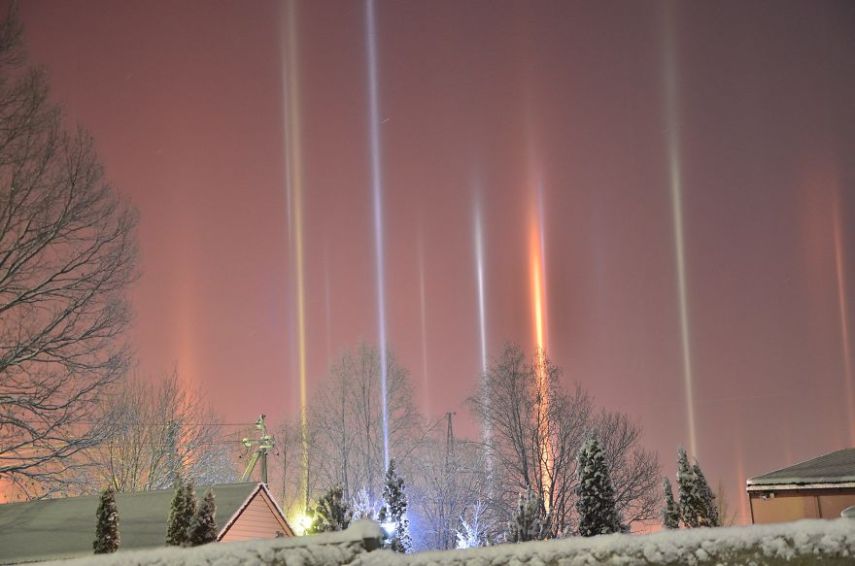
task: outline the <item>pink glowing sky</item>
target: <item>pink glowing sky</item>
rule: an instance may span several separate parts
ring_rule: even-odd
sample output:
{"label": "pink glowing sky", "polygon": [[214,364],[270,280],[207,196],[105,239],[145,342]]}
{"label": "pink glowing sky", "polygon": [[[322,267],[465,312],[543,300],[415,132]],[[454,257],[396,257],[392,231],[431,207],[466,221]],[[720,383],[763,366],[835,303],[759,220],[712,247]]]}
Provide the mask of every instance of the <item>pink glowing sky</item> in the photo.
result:
{"label": "pink glowing sky", "polygon": [[[412,375],[419,401],[434,418],[451,409],[466,419],[462,402],[475,388],[480,365],[473,231],[473,187],[482,186],[485,235],[488,347],[494,355],[507,340],[534,347],[529,263],[529,210],[535,184],[543,184],[546,313],[550,355],[564,370],[564,380],[581,382],[603,405],[628,412],[644,426],[646,442],[670,470],[675,446],[687,443],[663,81],[665,7],[655,2],[379,1],[377,17],[384,174],[387,308],[390,346]],[[699,455],[708,477],[725,482],[737,508],[739,483],[749,476],[850,444],[842,322],[853,325],[855,237],[855,6],[848,2],[740,2],[676,3],[672,14],[683,191],[683,209]],[[21,6],[30,57],[50,71],[54,98],[95,136],[110,181],[140,209],[141,278],[132,293],[137,318],[130,336],[143,376],[177,369],[184,381],[203,386],[218,411],[230,422],[252,422],[261,411],[278,420],[297,414],[293,264],[285,188],[283,90],[283,8],[276,2],[29,1]],[[320,381],[331,356],[362,341],[377,343],[363,3],[310,0],[298,3],[304,168],[308,379],[310,394]],[[418,250],[421,237],[424,256],[428,385],[423,372]]]}

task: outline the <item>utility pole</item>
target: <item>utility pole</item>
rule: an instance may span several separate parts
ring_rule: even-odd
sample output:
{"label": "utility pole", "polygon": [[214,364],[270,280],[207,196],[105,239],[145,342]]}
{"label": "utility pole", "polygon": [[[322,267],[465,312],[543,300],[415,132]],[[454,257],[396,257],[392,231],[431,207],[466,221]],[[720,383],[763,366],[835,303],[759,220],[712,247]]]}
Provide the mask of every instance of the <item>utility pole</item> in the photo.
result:
{"label": "utility pole", "polygon": [[451,412],[446,412],[447,420],[447,429],[446,452],[446,459],[445,463],[447,472],[449,472],[454,453],[454,436],[452,419],[455,413]]}
{"label": "utility pole", "polygon": [[455,441],[453,427],[453,417],[455,413],[451,412],[446,412],[447,424],[446,446],[445,463],[445,479],[444,483],[445,493],[443,497],[443,515],[444,521],[441,544],[442,548],[447,549],[453,548],[453,520],[452,515],[456,508],[456,502],[457,492],[455,484],[455,474],[454,447]]}
{"label": "utility pole", "polygon": [[255,425],[256,429],[259,430],[259,437],[256,439],[243,438],[241,442],[245,448],[250,449],[255,445],[256,447],[241,477],[242,482],[247,480],[251,475],[257,463],[261,460],[261,481],[267,485],[268,479],[268,471],[267,458],[269,451],[274,447],[274,437],[267,432],[265,420],[267,415],[262,414],[258,419]]}

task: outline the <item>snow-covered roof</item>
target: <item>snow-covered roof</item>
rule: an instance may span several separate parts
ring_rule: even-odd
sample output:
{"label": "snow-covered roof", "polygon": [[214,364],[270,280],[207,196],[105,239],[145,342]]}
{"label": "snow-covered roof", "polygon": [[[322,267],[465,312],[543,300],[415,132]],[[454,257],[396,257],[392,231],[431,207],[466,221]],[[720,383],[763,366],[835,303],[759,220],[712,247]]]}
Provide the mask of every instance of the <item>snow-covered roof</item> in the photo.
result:
{"label": "snow-covered roof", "polygon": [[[4,504],[0,506],[0,563],[26,562],[91,554],[95,531],[99,495]],[[169,490],[117,494],[121,549],[137,549],[163,546],[173,491]],[[260,489],[256,482],[212,485],[216,500],[216,522],[220,528],[229,523],[250,497]],[[208,487],[198,487],[197,493],[202,494]]]}
{"label": "snow-covered roof", "polygon": [[781,469],[749,479],[747,483],[747,491],[765,491],[772,487],[779,489],[793,489],[813,487],[820,488],[830,488],[855,487],[855,448],[851,448],[833,452]]}

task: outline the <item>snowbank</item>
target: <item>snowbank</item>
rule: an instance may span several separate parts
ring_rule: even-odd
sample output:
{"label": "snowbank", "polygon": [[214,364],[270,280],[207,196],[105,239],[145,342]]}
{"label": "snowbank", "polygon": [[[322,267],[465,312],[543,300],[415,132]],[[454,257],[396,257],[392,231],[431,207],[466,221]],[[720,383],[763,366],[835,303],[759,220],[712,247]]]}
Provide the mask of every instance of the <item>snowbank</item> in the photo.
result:
{"label": "snowbank", "polygon": [[110,565],[151,566],[231,566],[241,564],[288,566],[319,566],[347,564],[353,566],[515,566],[525,564],[536,566],[586,566],[590,565],[625,566],[648,565],[730,566],[743,565],[762,566],[827,564],[828,565],[855,565],[855,520],[841,519],[833,521],[810,520],[776,525],[670,531],[647,535],[610,535],[587,538],[571,538],[553,541],[498,545],[490,548],[399,555],[388,551],[365,552],[379,541],[380,529],[376,523],[361,520],[342,533],[239,543],[218,543],[190,549],[169,548],[146,551],[131,551],[97,557],[92,556],[71,561],[51,563],[57,566]]}
{"label": "snowbank", "polygon": [[360,554],[376,548],[381,538],[380,526],[371,521],[358,521],[342,532],[300,537],[229,543],[215,543],[193,548],[169,547],[149,550],[121,551],[109,555],[89,556],[71,560],[41,563],[46,565],[65,566],[234,566],[242,565],[315,566],[350,564]]}
{"label": "snowbank", "polygon": [[489,548],[425,553],[403,556],[384,551],[358,556],[352,566],[360,566],[488,566],[528,564],[542,566],[612,565],[617,566],[654,565],[726,566],[734,565],[803,565],[814,564],[855,565],[855,520],[839,519],[834,521],[811,520],[785,524],[711,529],[705,528],[662,532],[648,535],[609,535],[586,538],[572,538],[554,541],[499,545]]}

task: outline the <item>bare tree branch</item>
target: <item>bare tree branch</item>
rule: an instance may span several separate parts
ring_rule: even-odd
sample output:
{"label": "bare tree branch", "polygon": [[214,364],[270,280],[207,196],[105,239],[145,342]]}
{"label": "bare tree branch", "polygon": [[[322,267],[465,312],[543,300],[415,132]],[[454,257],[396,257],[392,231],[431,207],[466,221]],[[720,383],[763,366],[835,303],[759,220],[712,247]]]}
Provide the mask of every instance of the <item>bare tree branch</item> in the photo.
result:
{"label": "bare tree branch", "polygon": [[640,446],[640,429],[623,414],[602,412],[596,415],[592,399],[578,385],[568,393],[561,388],[559,382],[560,370],[541,352],[530,363],[520,347],[509,345],[492,366],[475,395],[469,401],[471,409],[484,425],[492,430],[492,443],[484,448],[493,463],[493,482],[488,500],[493,518],[493,538],[499,537],[504,526],[511,517],[520,493],[526,493],[530,488],[542,503],[541,513],[549,518],[551,537],[558,537],[572,532],[575,522],[575,498],[577,455],[586,435],[596,428],[604,446],[618,497],[618,508],[627,524],[654,517],[658,500],[659,465],[655,455]]}
{"label": "bare tree branch", "polygon": [[91,479],[88,483],[97,490],[104,485],[110,485],[119,492],[145,491],[171,487],[179,476],[200,485],[234,481],[238,478],[228,448],[224,443],[217,417],[198,391],[189,391],[181,385],[176,373],[172,374],[153,384],[137,379],[123,380],[102,399],[103,412],[111,425],[113,433],[100,444],[84,453],[91,466],[86,471]]}
{"label": "bare tree branch", "polygon": [[80,465],[74,458],[103,439],[106,432],[97,410],[99,393],[125,373],[130,355],[120,339],[131,317],[123,294],[136,275],[135,213],[106,183],[90,137],[82,131],[65,132],[58,108],[48,102],[47,80],[42,70],[26,68],[20,41],[20,25],[13,12],[0,25],[0,478],[26,488],[28,494],[50,491],[52,483],[60,482],[68,470]]}

